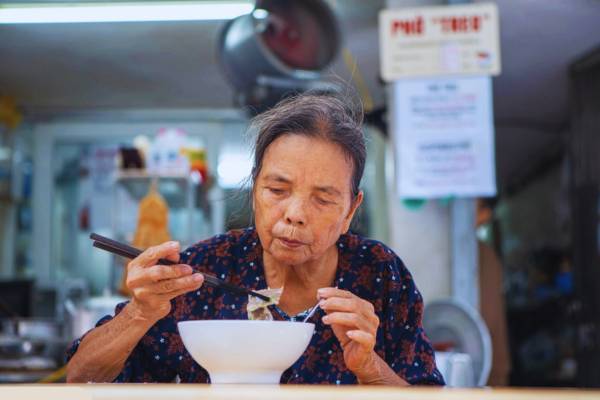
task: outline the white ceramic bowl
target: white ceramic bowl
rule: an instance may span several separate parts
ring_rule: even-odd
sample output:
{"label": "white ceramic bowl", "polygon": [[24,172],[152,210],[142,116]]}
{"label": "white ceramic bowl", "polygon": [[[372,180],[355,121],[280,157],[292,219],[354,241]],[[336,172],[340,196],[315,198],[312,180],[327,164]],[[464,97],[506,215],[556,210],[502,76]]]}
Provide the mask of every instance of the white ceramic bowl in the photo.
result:
{"label": "white ceramic bowl", "polygon": [[302,354],[311,340],[315,325],[310,323],[279,321],[221,320],[197,320],[178,322],[178,328],[184,345],[195,361],[209,372],[212,383],[259,383],[278,384],[282,373],[294,363]]}

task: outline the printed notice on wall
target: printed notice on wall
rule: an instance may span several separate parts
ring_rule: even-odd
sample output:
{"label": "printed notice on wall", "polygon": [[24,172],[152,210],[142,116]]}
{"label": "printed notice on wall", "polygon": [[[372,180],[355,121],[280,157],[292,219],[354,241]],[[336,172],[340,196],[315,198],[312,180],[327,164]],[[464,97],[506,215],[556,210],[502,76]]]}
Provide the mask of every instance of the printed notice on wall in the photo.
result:
{"label": "printed notice on wall", "polygon": [[461,5],[387,9],[381,11],[379,19],[380,45],[380,62],[382,78],[389,82],[397,79],[456,75],[469,76],[498,75],[501,69],[499,24],[497,6],[493,3],[478,3]]}
{"label": "printed notice on wall", "polygon": [[487,77],[471,77],[467,78],[402,80],[393,83],[397,101],[393,110],[397,124],[393,132],[396,148],[397,187],[401,198],[435,198],[452,196],[463,197],[494,196],[496,192],[495,177],[494,136],[491,79]]}

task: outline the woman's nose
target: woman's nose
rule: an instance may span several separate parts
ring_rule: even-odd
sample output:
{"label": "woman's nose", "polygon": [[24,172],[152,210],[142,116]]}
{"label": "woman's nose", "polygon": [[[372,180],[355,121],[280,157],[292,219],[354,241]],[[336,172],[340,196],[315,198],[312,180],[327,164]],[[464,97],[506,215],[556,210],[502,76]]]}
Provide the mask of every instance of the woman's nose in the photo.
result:
{"label": "woman's nose", "polygon": [[306,215],[304,203],[301,199],[292,199],[292,200],[286,210],[285,215],[286,222],[293,225],[298,225],[302,226],[306,224]]}

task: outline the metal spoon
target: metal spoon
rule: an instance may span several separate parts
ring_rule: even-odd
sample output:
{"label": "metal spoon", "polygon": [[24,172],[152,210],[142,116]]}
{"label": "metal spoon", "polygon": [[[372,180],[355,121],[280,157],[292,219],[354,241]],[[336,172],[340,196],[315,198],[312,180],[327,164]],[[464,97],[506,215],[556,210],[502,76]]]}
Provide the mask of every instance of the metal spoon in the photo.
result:
{"label": "metal spoon", "polygon": [[319,303],[316,304],[316,305],[312,307],[312,308],[303,320],[302,322],[307,322],[307,321],[316,311],[319,307]]}

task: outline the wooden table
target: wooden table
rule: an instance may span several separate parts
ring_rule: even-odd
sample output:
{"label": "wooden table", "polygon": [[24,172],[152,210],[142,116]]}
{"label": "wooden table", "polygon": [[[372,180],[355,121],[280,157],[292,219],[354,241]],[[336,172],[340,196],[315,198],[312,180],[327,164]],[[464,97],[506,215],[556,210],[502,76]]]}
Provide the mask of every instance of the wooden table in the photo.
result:
{"label": "wooden table", "polygon": [[0,399],[13,400],[28,400],[32,399],[51,400],[200,400],[314,400],[318,399],[333,400],[465,400],[576,400],[600,399],[600,391],[567,389],[460,389],[415,387],[410,388],[350,386],[309,386],[233,385],[142,384],[91,384],[87,385],[0,385]]}

